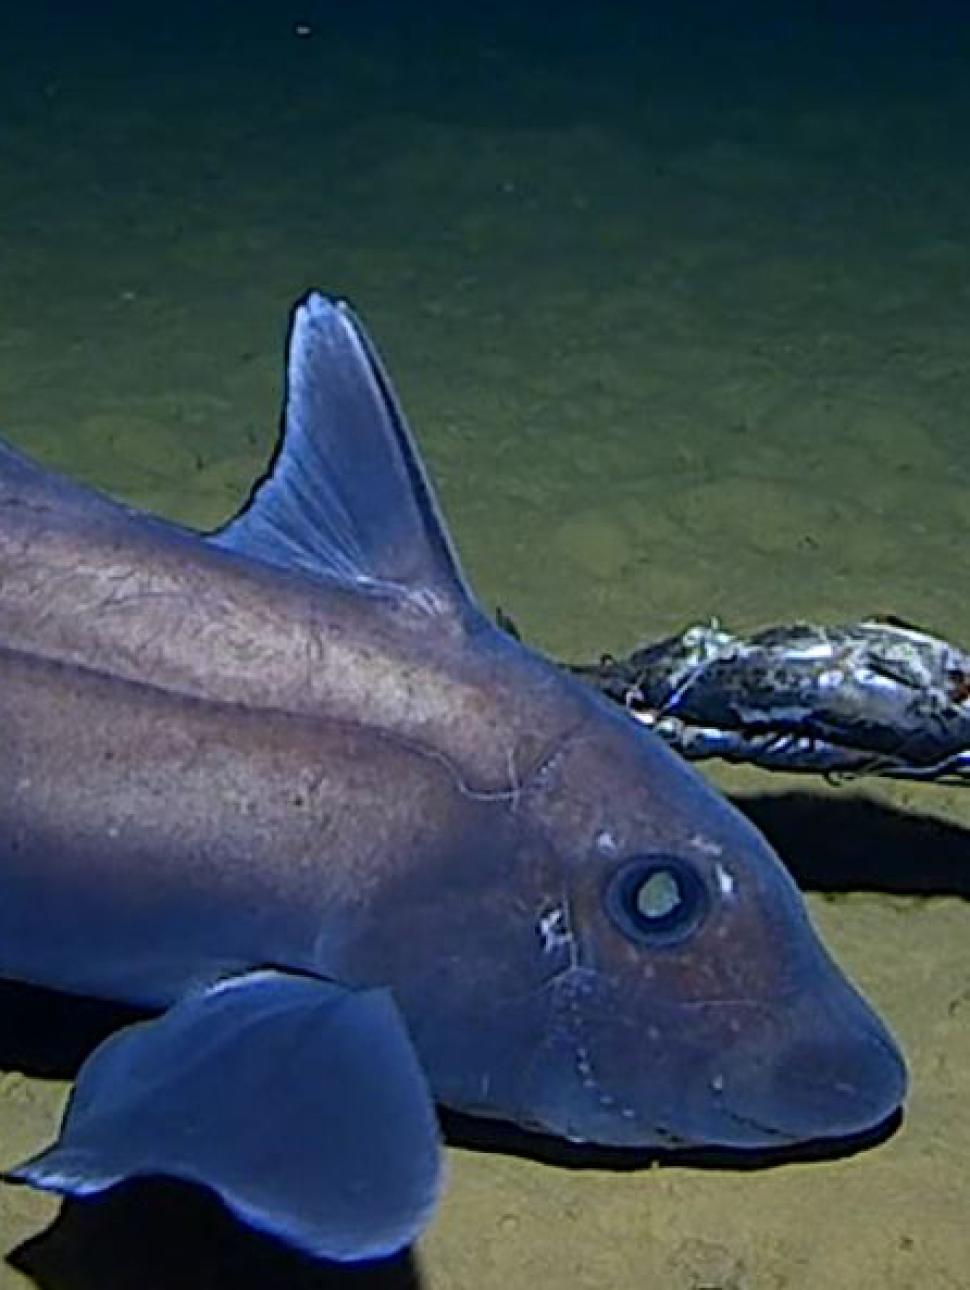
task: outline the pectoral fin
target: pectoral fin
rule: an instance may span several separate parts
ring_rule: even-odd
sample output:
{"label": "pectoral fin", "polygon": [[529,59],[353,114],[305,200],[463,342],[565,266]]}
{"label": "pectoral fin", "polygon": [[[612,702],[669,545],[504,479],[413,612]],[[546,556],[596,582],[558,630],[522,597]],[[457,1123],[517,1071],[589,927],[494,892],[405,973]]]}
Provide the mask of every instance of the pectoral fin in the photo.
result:
{"label": "pectoral fin", "polygon": [[324,980],[260,970],[232,979],[181,1000],[161,1017],[126,1028],[100,1045],[81,1069],[57,1143],[7,1176],[39,1188],[76,1196],[99,1192],[130,1177],[164,1173],[214,1189],[238,1218],[318,1257],[349,1261],[387,1256],[415,1240],[428,1219],[437,1196],[440,1171],[438,1127],[427,1085],[395,1005],[386,990],[353,991]]}

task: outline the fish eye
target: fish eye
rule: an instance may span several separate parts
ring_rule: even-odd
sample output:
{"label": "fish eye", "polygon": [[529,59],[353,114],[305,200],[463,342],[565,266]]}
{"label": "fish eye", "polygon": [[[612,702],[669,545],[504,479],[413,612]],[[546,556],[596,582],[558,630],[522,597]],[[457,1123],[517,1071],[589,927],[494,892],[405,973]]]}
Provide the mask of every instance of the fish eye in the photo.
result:
{"label": "fish eye", "polygon": [[697,928],[708,911],[708,895],[706,887],[697,871],[677,856],[659,853],[632,857],[611,875],[605,891],[606,910],[614,923],[629,939],[648,945],[668,945],[678,943]]}

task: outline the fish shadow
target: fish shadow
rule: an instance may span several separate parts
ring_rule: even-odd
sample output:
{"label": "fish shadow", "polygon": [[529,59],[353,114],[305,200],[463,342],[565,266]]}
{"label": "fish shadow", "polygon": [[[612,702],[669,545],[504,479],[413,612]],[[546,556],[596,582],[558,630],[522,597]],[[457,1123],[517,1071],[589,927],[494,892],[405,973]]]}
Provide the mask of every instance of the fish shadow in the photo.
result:
{"label": "fish shadow", "polygon": [[809,792],[735,796],[732,801],[770,841],[802,889],[832,895],[863,891],[898,895],[970,897],[970,830],[936,817],[904,810],[853,792],[842,796],[821,798]]}
{"label": "fish shadow", "polygon": [[[422,1276],[412,1252],[369,1266],[329,1264],[303,1257],[236,1222],[213,1194],[188,1184],[155,1178],[127,1183],[100,1196],[64,1202],[53,1224],[12,1251],[7,1260],[44,1290],[162,1290],[189,1284],[209,1290],[242,1290],[280,1283],[298,1290],[421,1290]],[[832,799],[796,792],[738,797],[735,803],[769,838],[801,887],[833,896],[857,890],[922,896],[949,895],[970,896],[970,831],[929,816],[915,815],[856,794]],[[875,1145],[897,1131],[900,1113],[864,1136],[766,1152],[714,1151],[640,1152],[575,1145],[498,1123],[443,1112],[446,1140],[465,1149],[523,1156],[568,1169],[642,1170],[658,1163],[682,1167],[742,1171],[851,1155]],[[0,981],[0,1070],[18,1070],[37,1078],[72,1080],[89,1053],[113,1031],[148,1014],[140,1010]]]}
{"label": "fish shadow", "polygon": [[349,1265],[331,1264],[303,1256],[235,1222],[216,1197],[204,1189],[165,1179],[131,1181],[100,1196],[65,1202],[53,1223],[43,1232],[23,1243],[8,1256],[8,1263],[46,1290],[171,1290],[189,1285],[197,1290],[262,1290],[267,1286],[286,1286],[290,1290],[421,1290],[422,1280],[410,1252],[379,1263]]}

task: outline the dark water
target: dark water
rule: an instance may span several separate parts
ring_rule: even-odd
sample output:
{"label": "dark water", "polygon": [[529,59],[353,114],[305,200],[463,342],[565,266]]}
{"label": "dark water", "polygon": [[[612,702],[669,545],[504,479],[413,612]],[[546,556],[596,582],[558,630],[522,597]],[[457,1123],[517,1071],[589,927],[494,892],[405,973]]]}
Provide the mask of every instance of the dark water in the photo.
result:
{"label": "dark water", "polygon": [[[350,296],[368,320],[400,385],[474,582],[538,643],[572,659],[623,648],[715,613],[740,629],[799,617],[829,621],[889,610],[968,643],[970,328],[970,12],[964,4],[330,4],[38,4],[0,9],[0,430],[32,452],[135,502],[205,526],[228,515],[260,469],[274,437],[287,308],[310,285]],[[910,1052],[916,1089],[905,1130],[878,1150],[837,1165],[740,1177],[674,1171],[619,1177],[557,1170],[494,1156],[454,1153],[450,1198],[411,1275],[434,1287],[644,1285],[936,1287],[966,1285],[967,1098],[970,923],[952,880],[921,901],[878,893],[881,855],[911,855],[919,891],[945,836],[947,864],[957,865],[970,812],[959,793],[914,787],[843,791],[837,805],[822,788],[732,771],[720,781],[743,794],[781,847],[828,849],[876,890],[814,905],[827,939],[891,1021]],[[133,1284],[146,1274],[129,1236],[112,1263],[106,1233],[131,1230],[130,1201],[89,1223],[71,1210],[31,1275],[45,1284]],[[0,1085],[0,1135],[12,1160],[50,1133],[61,1083]],[[196,1257],[203,1229],[165,1195],[152,1238]],[[293,1269],[252,1267],[221,1228],[230,1250],[205,1284],[269,1283]],[[44,1208],[16,1193],[0,1220],[8,1249],[43,1224]]]}

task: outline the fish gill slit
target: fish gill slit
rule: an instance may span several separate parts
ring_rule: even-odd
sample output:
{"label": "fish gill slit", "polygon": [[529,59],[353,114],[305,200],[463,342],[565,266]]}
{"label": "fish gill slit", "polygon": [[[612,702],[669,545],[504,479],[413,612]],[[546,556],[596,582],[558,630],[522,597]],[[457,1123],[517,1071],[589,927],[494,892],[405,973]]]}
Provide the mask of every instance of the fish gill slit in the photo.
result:
{"label": "fish gill slit", "polygon": [[564,889],[560,905],[553,912],[561,917],[560,937],[569,957],[569,964],[549,982],[554,989],[557,1008],[561,1007],[572,1053],[574,1067],[581,1086],[602,1108],[628,1120],[639,1119],[636,1110],[611,1093],[607,1092],[597,1074],[595,1063],[588,1043],[582,1004],[593,992],[595,979],[598,975],[595,969],[582,966],[579,960],[579,950],[575,934],[572,907],[568,894]]}

